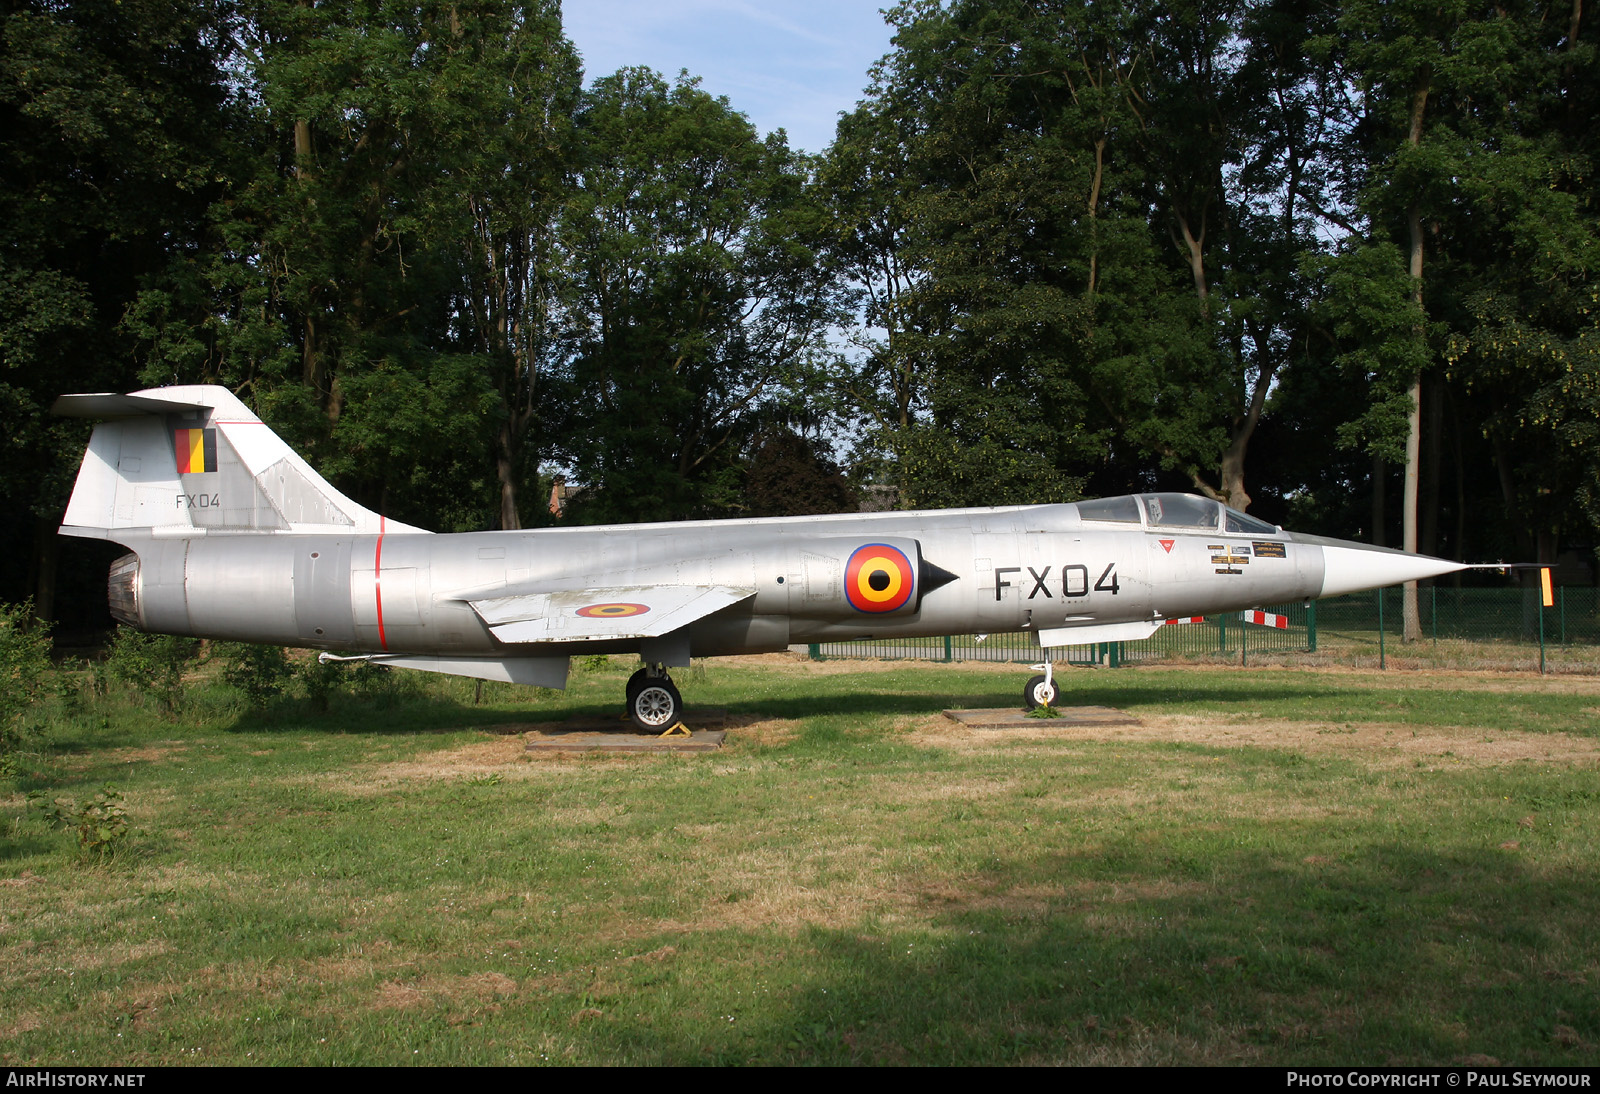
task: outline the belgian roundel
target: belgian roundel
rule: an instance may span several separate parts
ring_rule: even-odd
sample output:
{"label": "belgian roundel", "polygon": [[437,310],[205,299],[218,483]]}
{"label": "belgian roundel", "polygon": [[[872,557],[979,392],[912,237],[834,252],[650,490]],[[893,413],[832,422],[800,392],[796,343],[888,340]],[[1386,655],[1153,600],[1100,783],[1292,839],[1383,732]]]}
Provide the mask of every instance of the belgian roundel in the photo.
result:
{"label": "belgian roundel", "polygon": [[591,618],[617,618],[638,615],[646,613],[651,609],[646,605],[635,603],[620,603],[606,603],[590,605],[577,609],[576,615]]}
{"label": "belgian roundel", "polygon": [[915,571],[911,562],[901,550],[886,544],[869,544],[856,549],[850,557],[845,570],[845,593],[851,606],[865,613],[884,613],[898,610],[911,600],[915,590]]}

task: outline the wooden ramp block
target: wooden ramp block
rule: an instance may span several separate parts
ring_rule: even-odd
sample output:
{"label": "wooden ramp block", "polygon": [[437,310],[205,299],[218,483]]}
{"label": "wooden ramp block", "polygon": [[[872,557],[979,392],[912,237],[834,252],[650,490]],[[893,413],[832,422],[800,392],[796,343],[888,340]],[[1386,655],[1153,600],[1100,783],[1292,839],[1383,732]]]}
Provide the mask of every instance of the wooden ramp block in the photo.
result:
{"label": "wooden ramp block", "polygon": [[1001,729],[1024,728],[1042,729],[1057,727],[1139,725],[1139,719],[1117,709],[1099,706],[1055,707],[1058,717],[1051,719],[1031,717],[1017,708],[972,710],[947,710],[943,712],[946,717],[971,729]]}

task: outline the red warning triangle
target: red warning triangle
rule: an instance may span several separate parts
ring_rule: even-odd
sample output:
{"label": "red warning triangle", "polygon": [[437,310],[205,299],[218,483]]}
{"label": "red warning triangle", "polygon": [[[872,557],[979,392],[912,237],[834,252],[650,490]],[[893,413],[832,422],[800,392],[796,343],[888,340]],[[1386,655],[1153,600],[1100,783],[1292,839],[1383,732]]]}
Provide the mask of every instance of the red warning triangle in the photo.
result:
{"label": "red warning triangle", "polygon": [[1170,554],[1175,542],[1173,539],[1161,539],[1159,541],[1165,552]]}

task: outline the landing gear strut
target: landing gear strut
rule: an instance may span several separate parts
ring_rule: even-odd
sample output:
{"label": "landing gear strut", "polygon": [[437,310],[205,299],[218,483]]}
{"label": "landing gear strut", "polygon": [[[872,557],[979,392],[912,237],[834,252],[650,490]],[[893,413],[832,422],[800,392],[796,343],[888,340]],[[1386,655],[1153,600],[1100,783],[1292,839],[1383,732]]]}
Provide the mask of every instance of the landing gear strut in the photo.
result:
{"label": "landing gear strut", "polygon": [[671,728],[680,721],[683,708],[681,696],[663,665],[653,665],[639,670],[630,677],[626,687],[627,708],[630,719],[641,732],[660,733]]}

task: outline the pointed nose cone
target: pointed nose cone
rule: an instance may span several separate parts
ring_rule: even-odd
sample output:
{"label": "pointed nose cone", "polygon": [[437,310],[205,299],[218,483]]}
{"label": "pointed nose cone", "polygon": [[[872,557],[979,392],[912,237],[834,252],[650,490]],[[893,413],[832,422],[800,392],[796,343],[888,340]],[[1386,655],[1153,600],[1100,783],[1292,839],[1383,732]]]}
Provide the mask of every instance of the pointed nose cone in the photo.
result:
{"label": "pointed nose cone", "polygon": [[1438,576],[1467,569],[1465,564],[1384,548],[1339,540],[1320,540],[1324,559],[1324,574],[1321,592],[1317,596],[1328,597]]}

